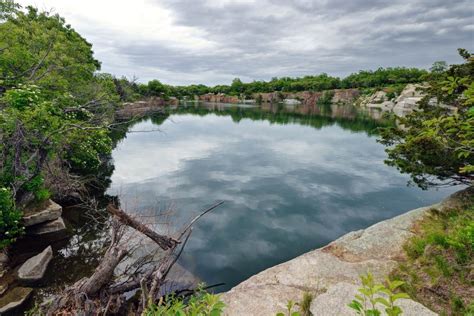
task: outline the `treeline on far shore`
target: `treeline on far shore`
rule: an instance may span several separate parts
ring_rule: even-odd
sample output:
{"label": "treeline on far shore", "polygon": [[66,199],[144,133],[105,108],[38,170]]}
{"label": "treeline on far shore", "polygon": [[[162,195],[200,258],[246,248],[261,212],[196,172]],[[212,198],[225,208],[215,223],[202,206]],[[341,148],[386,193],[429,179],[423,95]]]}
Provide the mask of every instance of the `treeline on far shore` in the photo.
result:
{"label": "treeline on far shore", "polygon": [[[196,84],[185,86],[174,86],[165,84],[157,80],[152,80],[147,83],[138,83],[134,80],[131,81],[124,77],[120,79],[115,79],[117,90],[122,97],[124,101],[131,101],[141,97],[161,96],[166,98],[171,97],[181,98],[207,94],[222,94],[234,96],[241,96],[250,97],[256,93],[286,92],[317,91],[354,88],[365,89],[372,91],[377,88],[392,87],[395,91],[402,90],[405,85],[409,83],[418,83],[424,81],[429,73],[427,70],[415,68],[395,67],[393,68],[380,68],[374,71],[369,70],[365,70],[354,73],[344,78],[334,77],[325,73],[321,74],[294,78],[288,77],[273,78],[269,81],[254,81],[247,83],[242,82],[240,78],[235,78],[230,85],[217,85],[212,87],[201,84]],[[435,62],[436,67],[446,67],[445,62]]]}

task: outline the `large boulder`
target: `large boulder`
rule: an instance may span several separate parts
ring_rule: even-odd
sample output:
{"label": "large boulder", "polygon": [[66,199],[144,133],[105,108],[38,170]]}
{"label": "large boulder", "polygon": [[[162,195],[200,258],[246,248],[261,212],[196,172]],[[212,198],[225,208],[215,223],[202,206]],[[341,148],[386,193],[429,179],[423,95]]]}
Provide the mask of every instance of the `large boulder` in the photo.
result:
{"label": "large boulder", "polygon": [[3,315],[9,312],[23,304],[30,296],[32,292],[32,288],[17,287],[6,293],[3,297],[0,298],[0,315]]}
{"label": "large boulder", "polygon": [[66,228],[64,221],[62,217],[60,217],[55,220],[43,223],[30,228],[28,231],[28,234],[33,235],[43,235],[53,233],[65,232]]}
{"label": "large boulder", "polygon": [[33,282],[42,279],[51,260],[53,256],[53,252],[51,246],[49,246],[39,254],[29,259],[19,268],[18,273],[18,279],[22,281],[29,282]]}
{"label": "large boulder", "polygon": [[51,200],[47,200],[47,201],[36,207],[29,209],[25,210],[23,218],[23,222],[24,226],[30,226],[58,219],[62,213],[62,207],[56,203]]}

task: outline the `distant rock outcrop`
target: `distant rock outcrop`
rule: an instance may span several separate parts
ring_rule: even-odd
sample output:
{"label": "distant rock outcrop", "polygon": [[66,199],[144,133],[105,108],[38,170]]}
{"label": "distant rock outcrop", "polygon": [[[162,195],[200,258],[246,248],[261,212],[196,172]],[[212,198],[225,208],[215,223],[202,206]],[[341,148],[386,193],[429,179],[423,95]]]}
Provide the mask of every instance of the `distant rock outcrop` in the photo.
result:
{"label": "distant rock outcrop", "polygon": [[115,116],[117,120],[128,120],[145,116],[154,113],[161,112],[164,107],[169,105],[174,106],[179,105],[179,101],[176,97],[171,97],[165,100],[164,98],[158,97],[150,97],[149,99],[132,102],[124,103],[121,108],[116,111]]}
{"label": "distant rock outcrop", "polygon": [[284,103],[301,104],[307,106],[312,106],[316,105],[317,101],[323,97],[326,93],[332,94],[332,103],[352,103],[359,97],[360,93],[358,89],[334,89],[336,90],[318,91],[316,92],[312,91],[290,92],[256,93],[252,95],[253,99],[258,100],[263,103],[272,103],[283,102],[286,100],[295,100],[293,101]]}
{"label": "distant rock outcrop", "polygon": [[231,96],[223,94],[217,94],[210,93],[202,95],[198,96],[198,101],[204,102],[217,103],[232,103],[234,104],[239,103],[242,101],[236,96]]}
{"label": "distant rock outcrop", "polygon": [[360,105],[369,109],[374,110],[379,110],[383,112],[392,112],[399,116],[404,116],[412,111],[418,107],[417,103],[426,95],[423,91],[423,88],[426,88],[426,85],[420,84],[408,84],[402,91],[399,96],[393,99],[389,100],[387,93],[384,91],[378,91],[372,95],[369,96],[362,99]]}

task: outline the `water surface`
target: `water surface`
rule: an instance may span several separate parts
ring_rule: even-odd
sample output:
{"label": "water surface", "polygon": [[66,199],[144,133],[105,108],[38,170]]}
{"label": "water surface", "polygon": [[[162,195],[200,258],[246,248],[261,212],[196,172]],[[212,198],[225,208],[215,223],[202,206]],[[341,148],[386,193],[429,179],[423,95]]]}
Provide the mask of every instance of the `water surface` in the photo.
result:
{"label": "water surface", "polygon": [[349,231],[364,228],[374,223],[418,207],[437,202],[456,189],[423,191],[406,185],[409,178],[383,162],[386,157],[383,146],[376,142],[376,127],[380,124],[348,107],[333,107],[316,109],[275,107],[247,108],[210,105],[181,107],[170,111],[169,116],[145,120],[133,126],[113,152],[115,168],[108,194],[119,195],[123,207],[147,218],[165,209],[174,209],[172,216],[165,218],[170,230],[175,230],[205,207],[221,199],[226,203],[196,224],[192,237],[179,261],[182,265],[207,284],[226,283],[219,291],[226,290],[252,275],[272,266],[324,245]]}

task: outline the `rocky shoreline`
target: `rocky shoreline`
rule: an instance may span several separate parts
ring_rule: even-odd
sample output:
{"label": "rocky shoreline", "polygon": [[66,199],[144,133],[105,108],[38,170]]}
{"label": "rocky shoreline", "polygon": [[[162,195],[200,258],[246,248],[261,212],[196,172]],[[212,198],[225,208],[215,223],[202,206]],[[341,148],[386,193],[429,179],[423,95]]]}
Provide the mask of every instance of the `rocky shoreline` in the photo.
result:
{"label": "rocky shoreline", "polygon": [[[248,99],[241,98],[224,94],[212,94],[210,93],[193,97],[194,102],[233,104],[259,104],[263,105],[268,104],[282,103],[288,105],[300,105],[304,107],[310,107],[314,106],[323,98],[330,96],[330,102],[333,104],[354,104],[369,111],[370,116],[376,119],[382,118],[383,114],[387,112],[392,112],[399,116],[404,116],[419,107],[417,104],[425,95],[422,89],[427,87],[423,84],[407,84],[399,94],[391,97],[385,90],[379,90],[369,95],[363,95],[359,89],[338,89],[314,92],[315,91],[287,92],[255,93]],[[124,104],[122,108],[116,111],[115,115],[117,120],[128,120],[159,112],[166,106],[176,106],[182,101],[191,101],[187,99],[181,100],[174,98],[169,98],[168,100],[158,97],[150,97],[148,99]]]}
{"label": "rocky shoreline", "polygon": [[[37,253],[26,254],[17,260],[13,260],[7,252],[0,253],[0,315],[2,315],[16,309],[27,301],[31,295],[36,283],[40,281],[44,276],[49,265],[53,257],[53,250],[50,244],[44,250]],[[38,238],[51,241],[62,239],[67,236],[66,230],[66,226],[62,217],[62,207],[50,199],[34,207],[25,210],[22,221],[25,228],[25,237],[30,238]]]}
{"label": "rocky shoreline", "polygon": [[[224,314],[228,316],[247,315],[273,316],[278,312],[286,310],[286,305],[289,300],[296,302],[301,300],[304,292],[310,292],[314,294],[314,298],[311,304],[311,310],[314,315],[322,316],[343,315],[357,315],[347,305],[354,297],[360,285],[359,276],[370,271],[379,281],[390,274],[404,257],[403,245],[410,237],[414,236],[412,229],[419,220],[433,210],[441,212],[448,209],[462,206],[466,200],[471,199],[474,195],[474,188],[470,187],[454,194],[438,204],[419,208],[393,218],[378,223],[365,229],[348,233],[324,247],[307,253],[289,261],[270,268],[255,275],[223,294],[222,298],[226,306]],[[406,316],[437,315],[414,300],[404,299],[399,302]]]}

